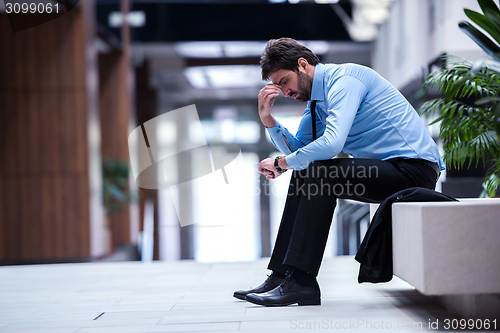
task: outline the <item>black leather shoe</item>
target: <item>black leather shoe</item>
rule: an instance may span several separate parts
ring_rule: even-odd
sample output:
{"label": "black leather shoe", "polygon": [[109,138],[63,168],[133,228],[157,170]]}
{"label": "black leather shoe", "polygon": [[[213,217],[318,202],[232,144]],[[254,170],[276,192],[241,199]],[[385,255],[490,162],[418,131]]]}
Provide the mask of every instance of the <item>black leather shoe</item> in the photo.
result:
{"label": "black leather shoe", "polygon": [[285,306],[297,303],[299,305],[321,305],[320,289],[317,282],[310,286],[304,286],[298,285],[293,277],[287,276],[279,286],[268,292],[258,294],[254,293],[250,293],[246,295],[246,300],[255,304],[267,306]]}
{"label": "black leather shoe", "polygon": [[264,293],[269,291],[277,287],[284,280],[274,274],[272,274],[268,276],[268,277],[262,284],[254,288],[247,290],[239,290],[235,292],[234,292],[233,296],[238,299],[245,300],[246,295],[250,293]]}

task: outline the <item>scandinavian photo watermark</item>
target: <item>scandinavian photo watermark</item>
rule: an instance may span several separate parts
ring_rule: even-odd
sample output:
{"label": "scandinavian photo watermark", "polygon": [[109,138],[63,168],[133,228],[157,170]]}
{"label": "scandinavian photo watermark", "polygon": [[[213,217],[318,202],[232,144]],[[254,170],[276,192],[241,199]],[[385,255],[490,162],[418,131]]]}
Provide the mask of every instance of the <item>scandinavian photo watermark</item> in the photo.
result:
{"label": "scandinavian photo watermark", "polygon": [[[334,164],[330,165],[312,165],[305,169],[297,171],[297,177],[292,179],[289,186],[287,196],[300,195],[309,198],[319,195],[332,195],[338,197],[350,197],[355,196],[360,197],[364,195],[366,191],[365,180],[370,179],[379,178],[379,171],[377,166],[354,165],[352,160],[352,165],[338,165]],[[270,186],[269,182],[264,181],[263,183],[259,183],[259,186],[254,189],[254,195],[265,195],[278,194],[273,191],[277,191],[276,187]],[[312,181],[303,181],[307,179]]]}
{"label": "scandinavian photo watermark", "polygon": [[[250,188],[255,196],[272,196],[274,191],[286,192],[287,196],[301,196],[309,200],[313,197],[325,195],[339,197],[362,197],[366,191],[365,185],[369,179],[379,178],[379,168],[374,165],[359,165],[352,159],[343,159],[311,162],[306,169],[287,172],[294,175],[288,186],[273,186],[273,180],[265,180],[260,173],[242,173],[239,164],[242,159],[241,149],[237,144],[226,142],[207,142],[202,125],[195,105],[193,104],[160,115],[140,125],[130,133],[128,138],[131,167],[135,182],[141,188],[154,190],[169,189],[170,194],[181,226],[193,224],[197,221],[193,214],[182,213],[187,203],[193,200],[193,189],[196,188],[196,195],[205,198],[211,202],[210,211],[219,212],[229,212],[235,206],[228,207],[226,203],[235,198],[242,197],[248,193],[248,186],[244,194],[245,187],[239,185],[248,181],[248,176],[255,177]],[[211,212],[205,209],[203,219],[210,220],[207,215]],[[257,171],[260,165],[256,164],[251,168]]]}

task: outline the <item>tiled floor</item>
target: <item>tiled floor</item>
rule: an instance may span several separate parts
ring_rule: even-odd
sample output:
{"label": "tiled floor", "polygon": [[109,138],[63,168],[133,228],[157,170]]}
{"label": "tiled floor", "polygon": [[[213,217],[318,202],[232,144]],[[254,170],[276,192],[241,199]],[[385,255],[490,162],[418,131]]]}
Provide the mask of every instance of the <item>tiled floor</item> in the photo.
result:
{"label": "tiled floor", "polygon": [[455,318],[433,301],[422,296],[406,283],[396,278],[385,284],[357,284],[357,271],[359,266],[352,257],[341,257],[334,259],[325,260],[318,279],[322,290],[322,306],[294,306],[275,308],[262,307],[232,298],[233,291],[260,284],[267,277],[266,261],[204,264],[191,261],[142,263],[136,262],[42,265],[0,267],[0,333],[15,332],[79,333],[194,332],[213,331],[276,332],[352,330],[357,332],[394,330],[411,331],[428,330],[429,322]]}

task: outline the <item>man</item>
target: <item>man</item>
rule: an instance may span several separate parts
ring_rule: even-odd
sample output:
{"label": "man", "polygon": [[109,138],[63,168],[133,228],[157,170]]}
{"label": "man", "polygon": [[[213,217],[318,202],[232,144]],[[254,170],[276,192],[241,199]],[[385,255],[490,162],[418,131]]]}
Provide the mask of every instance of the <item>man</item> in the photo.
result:
{"label": "man", "polygon": [[[422,187],[433,189],[444,166],[436,146],[414,109],[395,87],[370,68],[353,64],[321,64],[317,56],[304,46],[289,38],[269,40],[261,58],[262,78],[272,82],[261,90],[258,96],[259,115],[274,144],[285,156],[261,161],[259,171],[269,179],[274,179],[289,169],[293,170],[284,211],[273,252],[268,267],[273,272],[264,283],[254,289],[235,291],[234,296],[256,304],[268,306],[301,305],[320,305],[320,291],[316,278],[320,267],[337,198],[346,198],[366,202],[380,202],[392,194],[409,187]],[[308,103],[296,135],[292,134],[271,115],[271,108],[280,91],[285,95]],[[333,158],[343,150],[354,158]]]}

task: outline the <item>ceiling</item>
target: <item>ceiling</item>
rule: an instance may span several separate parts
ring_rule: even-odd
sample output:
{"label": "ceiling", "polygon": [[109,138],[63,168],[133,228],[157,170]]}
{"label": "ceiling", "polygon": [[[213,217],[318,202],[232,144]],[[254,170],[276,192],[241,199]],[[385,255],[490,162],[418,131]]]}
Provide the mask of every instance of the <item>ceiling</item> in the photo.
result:
{"label": "ceiling", "polygon": [[[219,0],[201,1],[186,0],[182,1],[135,1],[131,5],[131,11],[141,11],[145,13],[145,24],[141,27],[132,28],[132,42],[168,42],[191,41],[261,41],[284,36],[304,40],[345,41],[351,40],[341,20],[330,4],[320,4],[310,1],[293,4],[288,2],[272,3],[266,0],[243,0],[223,1]],[[97,11],[98,21],[119,36],[120,30],[109,26],[109,14],[120,10],[117,0],[98,0],[97,5]],[[343,0],[338,3],[347,14],[351,16],[351,2]]]}

